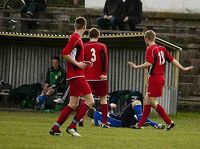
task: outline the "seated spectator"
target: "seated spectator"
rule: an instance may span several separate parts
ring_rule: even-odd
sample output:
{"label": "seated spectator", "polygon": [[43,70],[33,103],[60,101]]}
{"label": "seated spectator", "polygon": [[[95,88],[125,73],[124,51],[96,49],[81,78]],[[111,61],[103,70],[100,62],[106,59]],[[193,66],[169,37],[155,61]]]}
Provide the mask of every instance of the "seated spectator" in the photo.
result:
{"label": "seated spectator", "polygon": [[35,16],[37,16],[38,13],[41,12],[45,11],[47,6],[46,4],[46,0],[25,0],[25,6],[21,9],[22,17],[31,18]]}
{"label": "seated spectator", "polygon": [[59,92],[63,92],[64,89],[66,85],[66,74],[64,70],[60,65],[60,61],[59,57],[53,57],[52,60],[52,65],[48,70],[46,76],[46,78],[45,85],[44,85],[42,93],[36,99],[37,102],[41,109],[44,109],[45,102],[48,98],[50,96],[55,93],[59,91]]}
{"label": "seated spectator", "polygon": [[129,26],[131,31],[135,31],[135,25],[141,23],[142,15],[142,4],[141,0],[126,0],[124,1],[123,10],[123,14],[124,18],[123,22],[128,23]]}
{"label": "seated spectator", "polygon": [[100,29],[104,29],[104,30],[108,29],[112,28],[110,29],[116,30],[118,25],[119,28],[121,28],[121,26],[119,26],[119,21],[121,18],[123,11],[123,1],[121,0],[106,0],[104,8],[104,16],[97,18],[97,25],[98,25]]}

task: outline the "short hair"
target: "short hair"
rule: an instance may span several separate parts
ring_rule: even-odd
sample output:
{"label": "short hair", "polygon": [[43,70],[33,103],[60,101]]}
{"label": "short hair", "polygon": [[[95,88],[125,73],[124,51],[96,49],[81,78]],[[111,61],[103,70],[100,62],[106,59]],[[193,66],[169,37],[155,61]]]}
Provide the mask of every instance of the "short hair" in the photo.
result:
{"label": "short hair", "polygon": [[155,41],[156,35],[156,33],[152,30],[147,30],[144,35],[144,38],[146,38],[150,41]]}
{"label": "short hair", "polygon": [[100,35],[100,31],[96,28],[91,28],[89,31],[89,37],[92,38],[98,38]]}
{"label": "short hair", "polygon": [[81,29],[88,24],[87,23],[87,22],[85,18],[83,17],[79,17],[75,19],[75,24],[74,25],[75,29]]}
{"label": "short hair", "polygon": [[58,56],[54,56],[53,58],[52,56],[52,60],[58,60],[56,61],[60,62],[60,58]]}

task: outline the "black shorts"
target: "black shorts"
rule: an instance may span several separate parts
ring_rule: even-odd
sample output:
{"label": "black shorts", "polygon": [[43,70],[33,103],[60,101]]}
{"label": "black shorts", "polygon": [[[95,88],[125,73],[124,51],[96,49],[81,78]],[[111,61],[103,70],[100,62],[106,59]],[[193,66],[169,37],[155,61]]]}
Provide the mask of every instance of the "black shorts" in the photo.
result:
{"label": "black shorts", "polygon": [[123,128],[124,127],[131,127],[129,126],[134,125],[138,122],[136,118],[135,117],[135,113],[132,107],[132,103],[128,104],[130,105],[127,105],[123,111],[120,116],[121,118]]}

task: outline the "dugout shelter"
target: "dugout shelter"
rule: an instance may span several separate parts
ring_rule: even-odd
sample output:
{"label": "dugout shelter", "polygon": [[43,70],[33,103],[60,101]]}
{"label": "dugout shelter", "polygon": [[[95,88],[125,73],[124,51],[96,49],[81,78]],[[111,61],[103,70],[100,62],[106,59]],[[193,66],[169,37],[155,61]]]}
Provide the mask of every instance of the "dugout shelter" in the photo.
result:
{"label": "dugout shelter", "polygon": [[[29,84],[44,81],[47,69],[51,64],[51,57],[56,55],[60,55],[62,49],[70,37],[71,36],[65,35],[35,34],[17,33],[5,32],[0,32],[0,80],[4,80],[10,83],[13,87],[17,87],[23,84]],[[138,64],[145,63],[145,53],[146,47],[144,41],[143,33],[126,33],[124,34],[102,34],[100,41],[104,43],[108,46],[109,52],[109,91],[122,90],[133,90],[142,92],[144,94],[147,82],[147,78],[145,74],[148,71],[139,70],[135,70],[128,68],[127,62],[132,61]],[[174,67],[173,68],[171,64],[167,64],[165,78],[166,76],[166,83],[164,89],[163,99],[160,100],[160,104],[164,106],[165,110],[170,114],[176,114],[177,110],[178,81],[178,69]],[[165,46],[176,59],[179,60],[179,53],[181,50],[181,48],[173,44],[159,38],[155,39],[158,44]],[[89,40],[88,36],[84,36],[83,41],[85,42]],[[65,69],[65,63],[62,59],[61,63]]]}

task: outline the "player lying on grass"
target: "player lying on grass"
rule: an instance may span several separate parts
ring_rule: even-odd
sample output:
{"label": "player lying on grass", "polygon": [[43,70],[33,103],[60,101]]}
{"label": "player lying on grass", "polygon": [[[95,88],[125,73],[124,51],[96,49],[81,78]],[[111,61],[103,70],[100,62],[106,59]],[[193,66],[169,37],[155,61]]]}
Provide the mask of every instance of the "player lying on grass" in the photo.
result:
{"label": "player lying on grass", "polygon": [[146,31],[144,36],[144,40],[147,46],[146,53],[146,60],[145,64],[137,65],[131,62],[128,62],[129,67],[134,69],[149,68],[149,71],[148,86],[146,95],[144,99],[144,108],[143,115],[139,122],[134,126],[134,128],[139,129],[143,126],[150,113],[152,107],[157,111],[168,126],[167,126],[166,130],[169,130],[175,126],[175,124],[169,117],[163,108],[160,104],[158,104],[157,98],[162,96],[162,92],[165,82],[164,74],[165,70],[166,61],[170,62],[177,67],[183,71],[189,71],[193,69],[193,66],[188,67],[184,67],[179,64],[166,49],[166,48],[155,43],[156,35],[154,31],[150,30]]}
{"label": "player lying on grass", "polygon": [[[134,98],[136,99],[132,98],[132,100],[124,109],[121,114],[117,115],[114,114],[110,111],[108,115],[108,122],[111,127],[126,127],[131,128],[141,119],[142,115],[142,100],[144,100],[139,98],[139,97]],[[102,124],[101,122],[102,118],[102,113],[97,109],[96,111],[94,108],[90,108],[87,115],[91,118],[93,119],[93,121],[94,125],[99,126],[103,125]],[[164,129],[165,127],[166,126],[155,122],[148,118],[146,121],[146,124],[151,126],[157,129]],[[113,106],[115,108],[118,106],[114,103],[112,103],[109,105],[112,110]]]}
{"label": "player lying on grass", "polygon": [[108,71],[108,53],[106,45],[100,42],[98,42],[98,40],[100,36],[100,32],[99,30],[95,28],[91,28],[89,31],[89,35],[90,41],[85,43],[84,44],[84,57],[85,61],[89,61],[93,63],[93,65],[91,68],[87,68],[84,70],[85,74],[85,77],[89,84],[92,90],[93,95],[100,97],[100,110],[102,113],[102,124],[101,126],[105,128],[109,128],[107,120],[108,107],[107,103],[108,87],[107,73]]}
{"label": "player lying on grass", "polygon": [[[88,109],[94,105],[94,100],[91,91],[91,89],[88,83],[85,78],[84,73],[84,69],[92,63],[89,62],[85,63],[84,60],[84,51],[82,39],[81,39],[86,29],[87,22],[86,22],[85,18],[81,17],[77,17],[79,18],[76,18],[74,28],[75,26],[75,31],[71,36],[67,44],[63,50],[62,52],[62,56],[66,59],[67,63],[67,80],[69,80],[69,88],[70,100],[68,104],[62,111],[57,121],[51,129],[49,133],[52,135],[60,135],[61,133],[60,129],[59,129],[67,119],[72,112],[77,109],[76,113],[73,119],[73,120],[67,128],[66,131],[73,136],[78,137],[82,136],[77,132],[76,126],[78,122],[82,119],[88,110]],[[78,109],[80,96],[84,97],[85,101]]]}

